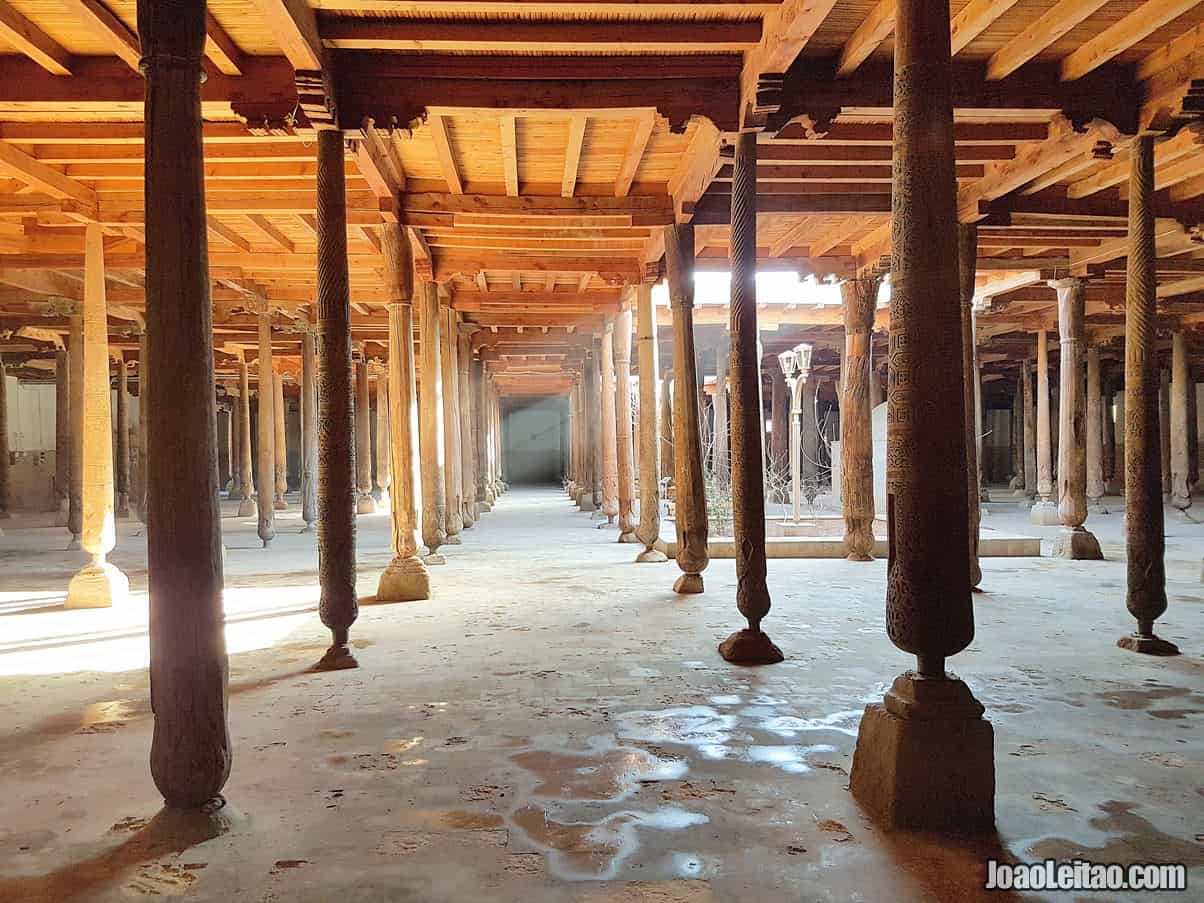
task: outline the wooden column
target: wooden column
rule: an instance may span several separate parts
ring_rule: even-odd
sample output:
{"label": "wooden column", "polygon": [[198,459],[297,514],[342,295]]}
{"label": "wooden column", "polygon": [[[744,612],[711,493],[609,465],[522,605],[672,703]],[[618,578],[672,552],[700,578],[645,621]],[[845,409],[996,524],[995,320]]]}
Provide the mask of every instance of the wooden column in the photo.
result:
{"label": "wooden column", "polygon": [[1024,416],[1024,366],[1018,369],[1012,404],[1011,421],[1012,478],[1009,484],[1015,497],[1022,498],[1027,494],[1025,475],[1024,430],[1023,426]]}
{"label": "wooden column", "polygon": [[666,371],[660,387],[660,440],[659,445],[660,473],[663,478],[673,479],[675,463],[672,384],[671,373]]}
{"label": "wooden column", "polygon": [[601,396],[600,407],[599,455],[601,463],[602,479],[601,511],[606,516],[608,524],[613,523],[619,511],[615,403],[614,318],[608,318],[601,341],[601,350],[599,359]]}
{"label": "wooden column", "polygon": [[70,369],[70,467],[68,528],[71,538],[68,549],[79,549],[82,531],[83,513],[82,499],[84,475],[83,438],[85,429],[84,348],[83,319],[82,312],[78,308],[70,315],[68,344]]}
{"label": "wooden column", "polygon": [[[113,437],[110,391],[108,335],[104,267],[103,233],[100,224],[90,223],[85,227],[85,269],[82,323],[82,445],[81,544],[92,560],[71,579],[65,604],[67,608],[108,607],[124,602],[128,594],[128,579],[105,558],[115,545]],[[210,427],[214,423],[210,409]]]}
{"label": "wooden column", "polygon": [[[813,411],[815,392],[810,367],[813,347],[809,344],[801,343],[792,349],[779,355],[779,361],[790,399],[789,479],[792,520],[797,523],[801,517],[801,502],[803,494],[802,477],[803,438],[802,421],[808,395]],[[806,392],[808,384],[812,385],[810,393]]]}
{"label": "wooden column", "polygon": [[781,662],[784,655],[760,626],[772,607],[767,583],[761,400],[756,295],[757,193],[757,133],[745,132],[736,135],[731,206],[729,360],[718,362],[715,402],[716,471],[723,480],[728,463],[728,434],[724,385],[730,363],[731,387],[730,471],[737,582],[736,598],[738,611],[746,620],[747,626],[730,634],[719,646],[719,653],[726,661],[743,665],[761,665]]}
{"label": "wooden column", "polygon": [[731,344],[727,336],[715,345],[716,379],[712,402],[712,437],[711,460],[712,471],[716,479],[723,485],[731,482],[730,460],[731,432],[729,425],[728,384],[728,362]]}
{"label": "wooden column", "polygon": [[319,438],[318,535],[320,596],[319,615],[332,634],[332,643],[315,668],[323,671],[358,667],[349,645],[349,629],[359,615],[356,591],[355,462],[350,297],[348,268],[344,146],[341,132],[331,129],[318,130],[317,193],[318,380],[318,434]]}
{"label": "wooden column", "polygon": [[459,401],[457,387],[458,376],[455,314],[448,298],[440,306],[440,357],[444,446],[445,512],[446,544],[456,545],[462,542],[460,534],[463,529],[463,505],[462,472],[460,457]]}
{"label": "wooden column", "polygon": [[1102,514],[1109,513],[1102,502],[1105,491],[1105,478],[1103,398],[1101,392],[1100,350],[1098,344],[1089,341],[1086,354],[1087,360],[1086,415],[1086,494],[1090,508]]}
{"label": "wooden column", "polygon": [[418,313],[421,378],[419,397],[419,439],[422,505],[421,520],[422,539],[427,548],[426,564],[443,564],[445,559],[436,550],[446,542],[446,495],[444,467],[443,402],[442,396],[440,318],[438,288],[434,282],[423,281]]}
{"label": "wooden column", "polygon": [[392,559],[380,577],[376,600],[383,602],[415,601],[430,598],[429,574],[420,557],[420,541],[418,533],[418,409],[415,391],[412,302],[413,292],[413,263],[409,234],[401,224],[384,224],[382,233],[389,318],[388,380],[387,401],[389,407],[390,437],[389,452],[392,474],[391,507]]}
{"label": "wooden column", "polygon": [[222,546],[217,486],[213,340],[204,189],[200,87],[206,26],[205,5],[201,0],[141,1],[137,9],[145,87],[146,347],[141,413],[147,422],[147,540],[151,709],[154,720],[150,757],[151,774],[168,807],[211,807],[229,776],[232,755],[227,723],[227,660],[224,635]]}
{"label": "wooden column", "polygon": [[258,313],[257,408],[256,488],[257,492],[258,534],[264,548],[268,548],[275,535],[275,424],[274,401],[275,397],[270,308],[263,302]]}
{"label": "wooden column", "polygon": [[656,317],[652,296],[652,286],[642,282],[636,288],[637,329],[638,341],[637,352],[640,402],[638,459],[639,475],[639,522],[634,533],[645,548],[635,558],[636,563],[654,563],[666,561],[665,545],[660,538],[659,453],[660,441],[660,419],[658,410],[659,370]]}
{"label": "wooden column", "polygon": [[[784,375],[779,367],[770,367],[771,387],[771,404],[770,457],[771,471],[775,483],[779,488],[776,494],[776,501],[785,501],[785,494],[781,487],[788,478],[789,465],[790,415],[790,395]],[[866,367],[868,371],[868,355]]]}
{"label": "wooden column", "polygon": [[10,482],[9,463],[10,459],[8,435],[9,431],[9,423],[6,370],[2,357],[0,357],[0,519],[7,519],[11,516],[10,509]]}
{"label": "wooden column", "polygon": [[1159,424],[1162,494],[1165,503],[1169,503],[1171,499],[1171,426],[1170,403],[1170,370],[1164,367],[1159,368]]}
{"label": "wooden column", "polygon": [[68,352],[64,349],[56,352],[55,361],[56,392],[55,447],[56,453],[54,486],[59,515],[55,525],[65,526],[69,494],[71,466],[70,395],[70,373]]}
{"label": "wooden column", "polygon": [[959,278],[949,5],[925,0],[898,0],[894,44],[894,137],[892,267],[889,346],[887,484],[891,550],[887,578],[887,632],[894,645],[917,657],[917,669],[897,677],[883,704],[868,705],[860,725],[850,778],[852,794],[887,827],[981,833],[994,829],[993,732],[967,685],[945,671],[946,659],[967,647],[974,635],[968,554],[948,554],[948,549],[969,549],[965,379],[959,305]]}
{"label": "wooden column", "polygon": [[1023,387],[1023,433],[1025,494],[1030,501],[1036,498],[1037,477],[1036,460],[1036,429],[1035,406],[1032,364],[1026,360],[1021,363]]}
{"label": "wooden column", "polygon": [[115,372],[115,426],[114,430],[115,444],[115,517],[121,519],[129,518],[130,472],[129,429],[128,420],[128,387],[127,374],[123,355],[119,352],[114,356]]}
{"label": "wooden column", "polygon": [[371,437],[369,381],[367,360],[362,345],[353,354],[355,378],[355,397],[354,410],[356,494],[356,514],[374,513],[376,509],[375,501],[372,497]]}
{"label": "wooden column", "polygon": [[1192,482],[1190,478],[1191,457],[1189,447],[1190,438],[1189,417],[1195,417],[1195,409],[1189,410],[1189,395],[1188,386],[1190,379],[1185,331],[1181,328],[1173,332],[1172,347],[1172,366],[1170,390],[1170,426],[1171,504],[1184,513],[1191,507]]}
{"label": "wooden column", "polygon": [[257,502],[253,499],[254,487],[252,464],[249,370],[245,357],[239,362],[240,446],[240,471],[241,501],[237,513],[239,517],[248,517],[257,516]]}
{"label": "wooden column", "polygon": [[672,587],[676,593],[701,593],[704,588],[702,573],[709,562],[708,527],[703,469],[698,384],[693,328],[694,269],[695,249],[693,225],[685,224],[664,227],[665,263],[672,316],[674,371],[673,413],[674,446],[675,522],[677,542],[676,561],[682,573]]}
{"label": "wooden column", "polygon": [[472,428],[474,401],[469,374],[472,354],[471,337],[478,327],[458,322],[456,335],[457,347],[457,385],[459,401],[458,409],[460,438],[460,456],[463,522],[465,529],[471,528],[478,518],[476,498],[475,449],[475,439]]}
{"label": "wooden column", "polygon": [[317,519],[318,449],[318,420],[317,371],[315,331],[308,327],[302,336],[302,372],[301,395],[302,444],[301,455],[301,493],[302,517],[305,524],[304,532],[311,532]]}
{"label": "wooden column", "polygon": [[1051,445],[1050,410],[1047,331],[1043,329],[1037,331],[1036,430],[1036,489],[1038,497],[1030,512],[1030,522],[1040,525],[1055,525],[1061,522],[1053,495],[1054,490]]}
{"label": "wooden column", "polygon": [[375,449],[376,447],[374,481],[380,493],[380,501],[387,506],[391,504],[391,495],[390,491],[392,478],[391,467],[391,414],[389,396],[389,380],[386,372],[376,377]]}
{"label": "wooden column", "polygon": [[1123,491],[1123,466],[1119,466],[1116,438],[1116,421],[1114,408],[1117,398],[1112,380],[1109,378],[1105,385],[1105,393],[1103,398],[1102,409],[1104,439],[1103,444],[1103,456],[1105,479],[1105,492],[1109,495],[1120,495]]}
{"label": "wooden column", "polygon": [[492,497],[488,476],[489,470],[488,459],[487,434],[485,428],[486,411],[484,393],[484,363],[480,360],[470,361],[470,376],[473,399],[473,428],[476,459],[476,496],[478,513],[488,513],[491,509]]}
{"label": "wooden column", "polygon": [[[851,561],[872,561],[874,541],[873,528],[874,515],[872,421],[870,391],[871,362],[870,345],[880,280],[872,275],[847,280],[841,287],[844,307],[845,349],[840,407],[841,449],[841,502],[845,525],[846,558]],[[782,378],[784,396],[786,380]]]}
{"label": "wooden column", "polygon": [[629,307],[616,314],[614,336],[616,447],[619,543],[639,543],[636,535],[634,449],[631,395],[631,375],[632,313]]}
{"label": "wooden column", "polygon": [[149,440],[148,436],[150,415],[148,362],[149,358],[147,333],[144,328],[139,337],[140,346],[138,372],[139,396],[138,452],[141,478],[136,506],[137,516],[144,526],[147,522],[147,506],[149,475]]}
{"label": "wooden column", "polygon": [[581,445],[581,472],[582,482],[578,505],[581,512],[592,512],[597,510],[601,503],[600,482],[597,475],[599,458],[597,437],[599,432],[598,404],[599,392],[598,386],[599,374],[597,364],[598,349],[596,340],[591,348],[587,348],[583,369]]}
{"label": "wooden column", "polygon": [[273,415],[274,437],[274,471],[275,489],[274,506],[276,510],[287,510],[286,494],[288,487],[286,432],[286,412],[283,388],[283,376],[279,373],[273,373]]}
{"label": "wooden column", "polygon": [[[216,411],[217,421],[218,482],[219,492],[227,490],[231,483],[231,463],[232,459],[231,448],[232,423],[231,414],[232,407],[227,396],[218,406]],[[131,486],[135,487],[137,482],[131,481]],[[132,489],[135,494],[137,489]]]}
{"label": "wooden column", "polygon": [[819,431],[817,401],[819,377],[813,373],[809,373],[801,380],[801,397],[798,404],[800,418],[799,422],[800,436],[800,465],[802,493],[809,505],[813,504],[819,492],[819,473],[818,464],[819,442]]}
{"label": "wooden column", "polygon": [[1058,505],[1062,527],[1054,541],[1053,556],[1078,560],[1102,560],[1102,555],[1098,541],[1083,525],[1087,517],[1087,436],[1083,367],[1083,336],[1085,309],[1085,281],[1077,278],[1056,280],[1051,285],[1057,290],[1059,317],[1059,428]]}
{"label": "wooden column", "polygon": [[966,447],[966,470],[968,501],[968,554],[971,590],[978,588],[982,579],[978,553],[981,514],[979,464],[981,430],[978,423],[979,399],[979,381],[974,324],[973,298],[975,287],[977,248],[977,227],[973,224],[959,224],[957,230],[959,273],[959,291],[962,346],[964,422],[962,432]]}

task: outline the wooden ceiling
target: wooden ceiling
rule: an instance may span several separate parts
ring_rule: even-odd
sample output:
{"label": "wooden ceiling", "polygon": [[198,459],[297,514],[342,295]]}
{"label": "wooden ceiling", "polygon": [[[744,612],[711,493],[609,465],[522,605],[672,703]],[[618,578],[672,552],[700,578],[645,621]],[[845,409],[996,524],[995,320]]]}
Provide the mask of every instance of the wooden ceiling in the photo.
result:
{"label": "wooden ceiling", "polygon": [[[266,298],[285,324],[311,318],[315,279],[315,108],[313,70],[325,70],[336,122],[346,136],[350,268],[356,339],[382,343],[387,329],[379,226],[397,220],[411,228],[419,276],[438,281],[465,321],[482,327],[473,342],[509,392],[560,385],[605,317],[626,300],[624,286],[658,277],[663,225],[694,220],[700,266],[724,266],[731,164],[724,154],[726,138],[741,127],[759,129],[759,256],[764,267],[840,277],[880,264],[890,248],[892,0],[782,0],[775,2],[658,0],[399,2],[365,0],[211,0],[203,103],[209,236],[220,371],[229,375],[239,355],[255,356],[254,304]],[[1129,142],[1140,129],[1164,134],[1157,147],[1159,294],[1167,327],[1204,324],[1204,251],[1195,229],[1204,218],[1204,172],[1196,78],[1204,78],[1204,3],[1194,0],[952,0],[960,216],[979,223],[979,323],[982,340],[1010,351],[983,354],[989,369],[1013,366],[1024,333],[1054,325],[1054,295],[1045,280],[1069,273],[1089,276],[1089,327],[1104,341],[1121,331]],[[142,93],[134,0],[0,0],[0,350],[33,374],[47,366],[47,332],[65,329],[60,300],[80,297],[84,223],[104,224],[113,343],[133,357],[143,297]],[[809,330],[825,341],[833,313],[800,307],[766,313],[789,344]],[[282,329],[277,353],[296,353],[296,340]]]}

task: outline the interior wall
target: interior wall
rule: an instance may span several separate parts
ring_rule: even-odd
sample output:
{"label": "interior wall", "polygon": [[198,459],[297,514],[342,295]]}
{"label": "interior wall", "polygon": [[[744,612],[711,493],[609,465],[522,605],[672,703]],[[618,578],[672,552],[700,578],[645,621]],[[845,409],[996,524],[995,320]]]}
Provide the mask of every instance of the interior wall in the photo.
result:
{"label": "interior wall", "polygon": [[509,402],[503,418],[503,434],[505,445],[505,479],[512,483],[556,483],[562,479],[564,472],[564,452],[565,444],[564,425],[567,420],[567,399],[562,396],[528,399],[516,399]]}

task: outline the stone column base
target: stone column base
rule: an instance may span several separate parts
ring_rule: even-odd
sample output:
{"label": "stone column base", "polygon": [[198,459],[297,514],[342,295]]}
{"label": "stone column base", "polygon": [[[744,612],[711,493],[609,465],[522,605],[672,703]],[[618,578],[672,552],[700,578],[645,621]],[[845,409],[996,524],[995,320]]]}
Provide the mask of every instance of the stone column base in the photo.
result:
{"label": "stone column base", "polygon": [[240,502],[237,514],[238,517],[251,517],[258,515],[257,505],[254,499],[248,498],[244,498]]}
{"label": "stone column base", "polygon": [[1098,539],[1081,525],[1073,528],[1063,528],[1055,538],[1052,551],[1052,556],[1072,560],[1104,560]]}
{"label": "stone column base", "polygon": [[457,533],[455,534],[448,534],[444,542],[445,545],[457,545],[462,544],[462,537]]}
{"label": "stone column base", "polygon": [[93,608],[107,608],[122,604],[127,599],[129,590],[128,578],[116,567],[110,563],[102,561],[98,564],[91,564],[78,571],[70,582],[64,607],[70,609]]}
{"label": "stone column base", "polygon": [[633,530],[626,532],[621,532],[616,542],[626,544],[638,544],[640,541]]}
{"label": "stone column base", "polygon": [[673,586],[673,592],[680,594],[697,594],[704,592],[704,583],[701,574],[689,573],[683,573],[678,577]]}
{"label": "stone column base", "polygon": [[367,493],[359,495],[356,508],[356,514],[368,514],[375,513],[376,509],[376,505],[375,500]]}
{"label": "stone column base", "polygon": [[277,496],[273,504],[274,510],[287,510],[288,504],[283,497]]}
{"label": "stone column base", "polygon": [[1153,635],[1143,635],[1135,633],[1120,638],[1117,642],[1118,647],[1126,650],[1143,654],[1161,656],[1172,656],[1181,654],[1176,644]]}
{"label": "stone column base", "polygon": [[983,708],[963,682],[951,674],[945,679],[924,678],[911,670],[896,678],[883,703],[867,705],[859,729],[850,778],[850,791],[886,827],[971,834],[993,830],[995,781],[992,725],[982,717]]}
{"label": "stone column base", "polygon": [[723,659],[731,663],[742,665],[759,665],[779,663],[784,660],[784,656],[779,648],[770,639],[767,634],[759,630],[743,629],[734,633],[719,645],[718,650]]}
{"label": "stone column base", "polygon": [[579,511],[587,513],[593,513],[597,511],[597,509],[592,500],[591,494],[587,492],[583,492],[578,501]]}
{"label": "stone column base", "polygon": [[1058,509],[1058,505],[1050,501],[1036,501],[1030,511],[1030,520],[1034,525],[1051,526],[1061,526],[1061,517]]}
{"label": "stone column base", "polygon": [[376,602],[404,602],[430,599],[430,583],[428,569],[417,556],[405,558],[394,558],[385,569],[380,578]]}
{"label": "stone column base", "polygon": [[492,510],[492,506],[488,502],[484,501],[478,501],[478,513],[488,513]]}
{"label": "stone column base", "polygon": [[635,560],[636,563],[659,563],[668,561],[667,550],[667,544],[662,540],[658,538],[650,547],[646,547],[643,551],[638,554]]}

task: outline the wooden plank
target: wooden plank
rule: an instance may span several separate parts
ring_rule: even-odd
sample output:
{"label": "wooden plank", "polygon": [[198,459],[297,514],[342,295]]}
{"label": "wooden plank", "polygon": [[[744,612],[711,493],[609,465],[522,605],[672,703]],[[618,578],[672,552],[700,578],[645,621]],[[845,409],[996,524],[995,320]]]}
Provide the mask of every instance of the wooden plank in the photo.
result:
{"label": "wooden plank", "polygon": [[508,196],[515,197],[519,196],[518,156],[517,151],[517,125],[516,116],[512,113],[502,113],[499,122],[501,151],[506,191]]}
{"label": "wooden plank", "polygon": [[209,231],[226,242],[248,253],[253,250],[250,242],[229,226],[213,216],[207,216],[207,224]]}
{"label": "wooden plank", "polygon": [[821,257],[827,255],[836,247],[848,241],[854,235],[865,228],[875,218],[871,216],[854,216],[848,218],[812,239],[808,247],[808,256],[813,257]]}
{"label": "wooden plank", "polygon": [[561,196],[567,198],[572,198],[575,190],[585,133],[588,121],[587,117],[583,115],[574,115],[570,121],[561,186]]}
{"label": "wooden plank", "polygon": [[713,123],[705,121],[696,122],[694,133],[686,150],[668,182],[668,190],[673,199],[676,222],[683,223],[690,221],[687,209],[700,199],[721,167],[720,150],[720,133]]}
{"label": "wooden plank", "polygon": [[1063,59],[1061,67],[1061,75],[1064,80],[1074,80],[1080,78],[1105,63],[1197,5],[1201,0],[1148,0],[1139,7],[1104,30]]}
{"label": "wooden plank", "polygon": [[775,241],[769,247],[769,256],[773,258],[780,257],[788,251],[799,245],[801,238],[807,233],[811,226],[811,217],[805,217],[797,223],[790,227]]}
{"label": "wooden plank", "polygon": [[9,144],[0,141],[0,171],[36,190],[57,198],[67,198],[89,205],[95,205],[97,200],[94,192],[89,188]]}
{"label": "wooden plank", "polygon": [[238,76],[243,74],[244,56],[241,50],[224,28],[211,13],[206,12],[206,39],[204,49],[205,56],[225,75]]}
{"label": "wooden plank", "polygon": [[836,76],[847,76],[854,72],[890,35],[894,31],[896,16],[896,0],[880,0],[845,43],[842,49],[836,72]]}
{"label": "wooden plank", "polygon": [[1015,5],[1018,0],[970,0],[952,20],[950,29],[952,54],[956,55],[978,37],[998,19]]}
{"label": "wooden plank", "polygon": [[[893,146],[892,124],[888,121],[878,122],[837,122],[832,124],[820,137],[810,137],[799,123],[788,124],[778,133],[777,138],[812,144],[881,145]],[[1048,125],[1038,122],[999,123],[985,122],[955,122],[954,127],[955,146],[978,144],[998,144],[1004,142],[1028,142],[1045,140],[1048,136]]]}
{"label": "wooden plank", "polygon": [[252,5],[259,11],[270,31],[274,34],[286,56],[296,70],[321,71],[324,53],[317,25],[315,12],[305,0],[251,0]]}
{"label": "wooden plank", "polygon": [[638,119],[634,133],[625,153],[620,168],[615,187],[615,197],[622,197],[627,195],[643,157],[655,124],[655,112],[648,111]]}
{"label": "wooden plank", "polygon": [[1166,44],[1146,56],[1138,63],[1136,75],[1139,80],[1146,80],[1180,62],[1189,58],[1204,48],[1204,23],[1177,36]]}
{"label": "wooden plank", "polygon": [[993,80],[1004,78],[1054,43],[1106,4],[1108,0],[1061,0],[1032,22],[1015,37],[993,54],[987,64],[987,78]]}
{"label": "wooden plank", "polygon": [[64,7],[92,32],[104,41],[113,53],[124,61],[135,72],[139,71],[141,53],[138,39],[117,16],[112,13],[100,0],[60,0],[60,4]]}
{"label": "wooden plank", "polygon": [[464,194],[463,186],[457,168],[447,129],[445,117],[439,114],[432,114],[429,123],[436,150],[436,154],[440,170],[451,194],[460,195]]}
{"label": "wooden plank", "polygon": [[480,292],[485,294],[489,294],[489,287],[487,277],[485,271],[482,269],[476,273],[475,281]]}
{"label": "wooden plank", "polygon": [[71,74],[71,56],[64,48],[4,0],[0,0],[0,40],[9,45],[32,60],[52,74],[62,76]]}
{"label": "wooden plank", "polygon": [[[1127,154],[1123,158],[1084,178],[1071,183],[1067,186],[1067,196],[1074,199],[1086,197],[1101,191],[1127,182],[1132,167]],[[1189,127],[1183,129],[1172,138],[1164,142],[1155,143],[1155,169],[1173,162],[1188,154],[1201,152],[1204,141],[1198,128]]]}
{"label": "wooden plank", "polygon": [[291,239],[266,217],[260,214],[250,214],[248,218],[267,238],[287,253],[292,253],[296,250]]}

